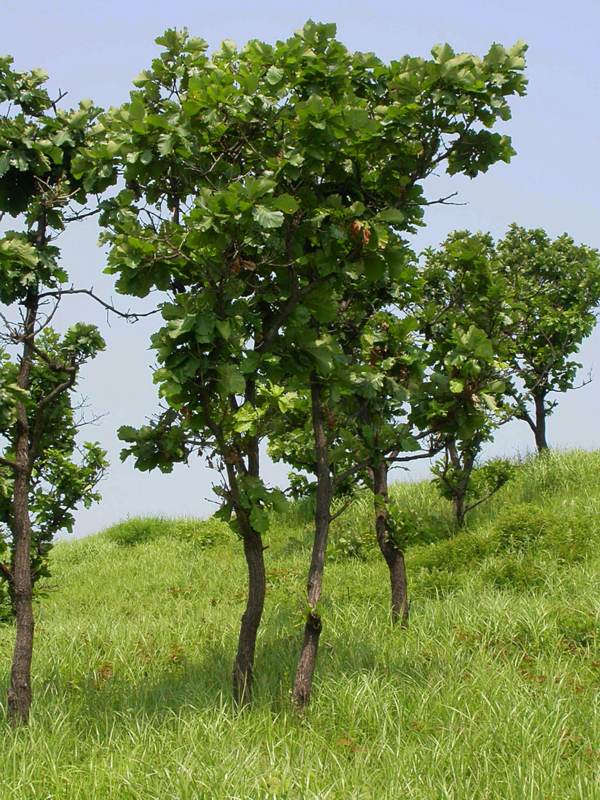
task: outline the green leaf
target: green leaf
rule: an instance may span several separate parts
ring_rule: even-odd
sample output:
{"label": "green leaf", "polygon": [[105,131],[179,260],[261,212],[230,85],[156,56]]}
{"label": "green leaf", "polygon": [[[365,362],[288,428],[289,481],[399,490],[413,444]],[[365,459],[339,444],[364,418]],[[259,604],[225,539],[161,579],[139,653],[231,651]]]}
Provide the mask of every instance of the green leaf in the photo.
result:
{"label": "green leaf", "polygon": [[275,66],[271,66],[266,74],[266,79],[271,85],[275,85],[280,82],[284,74],[283,70]]}
{"label": "green leaf", "polygon": [[266,229],[278,228],[281,227],[284,221],[284,214],[280,211],[273,211],[262,205],[257,205],[253,210],[253,217],[260,226]]}
{"label": "green leaf", "polygon": [[242,394],[246,387],[246,382],[242,374],[237,366],[233,364],[227,364],[219,367],[218,371],[220,388],[223,394],[227,395],[236,394]]}
{"label": "green leaf", "polygon": [[382,211],[377,215],[377,219],[381,221],[393,224],[401,224],[405,219],[405,214],[398,209],[390,207]]}
{"label": "green leaf", "polygon": [[231,326],[229,320],[215,320],[215,326],[223,339],[228,340],[231,334]]}
{"label": "green leaf", "polygon": [[282,194],[272,200],[271,207],[287,214],[293,214],[299,209],[299,203],[291,194]]}
{"label": "green leaf", "polygon": [[369,282],[374,282],[380,280],[385,275],[386,267],[386,260],[376,253],[367,253],[364,258],[364,268],[365,276]]}
{"label": "green leaf", "polygon": [[253,505],[249,515],[250,523],[253,529],[258,533],[263,534],[267,532],[269,527],[269,515],[266,510],[256,505]]}

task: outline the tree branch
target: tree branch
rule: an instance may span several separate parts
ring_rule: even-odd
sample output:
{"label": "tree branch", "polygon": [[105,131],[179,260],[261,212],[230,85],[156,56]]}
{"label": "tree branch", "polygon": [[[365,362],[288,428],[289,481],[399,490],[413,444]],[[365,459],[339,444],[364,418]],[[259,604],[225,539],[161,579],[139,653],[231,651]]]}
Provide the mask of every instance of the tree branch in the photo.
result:
{"label": "tree branch", "polygon": [[107,311],[125,319],[135,321],[143,317],[151,316],[160,312],[160,308],[147,312],[140,312],[122,311],[116,308],[112,304],[105,301],[96,295],[92,289],[80,289],[70,288],[44,292],[39,295],[40,300],[46,297],[53,297],[59,300],[62,296],[69,295],[74,295],[81,294],[89,296],[107,310]]}

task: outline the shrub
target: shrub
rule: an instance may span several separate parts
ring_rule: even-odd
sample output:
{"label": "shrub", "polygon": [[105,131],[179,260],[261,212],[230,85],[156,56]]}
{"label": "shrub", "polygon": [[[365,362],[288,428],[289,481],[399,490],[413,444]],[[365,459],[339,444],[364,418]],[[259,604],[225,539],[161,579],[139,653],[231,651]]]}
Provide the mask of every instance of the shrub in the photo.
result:
{"label": "shrub", "polygon": [[103,535],[109,540],[120,546],[130,547],[149,542],[165,537],[171,537],[190,542],[203,549],[213,546],[224,536],[230,533],[230,527],[222,521],[212,518],[205,520],[186,518],[171,519],[147,517],[148,518],[135,517],[124,521],[106,530]]}
{"label": "shrub", "polygon": [[510,553],[495,559],[493,563],[485,569],[483,575],[484,579],[499,589],[509,589],[523,591],[538,589],[544,585],[547,572],[537,556],[527,553]]}
{"label": "shrub", "polygon": [[[330,544],[328,557],[334,561],[349,559],[365,560],[375,551],[376,543],[374,528],[374,515],[372,494],[364,492],[355,494],[348,509],[332,521],[330,528]],[[332,507],[332,515],[341,509],[348,499],[338,498]]]}
{"label": "shrub", "polygon": [[431,569],[424,568],[418,571],[414,574],[413,580],[414,584],[413,597],[417,598],[416,603],[420,597],[433,597],[437,598],[444,597],[457,591],[464,587],[464,576],[448,570],[435,567]]}
{"label": "shrub", "polygon": [[501,512],[494,526],[494,534],[499,550],[517,553],[524,552],[539,542],[547,533],[555,521],[552,517],[538,508],[523,504],[518,504]]}
{"label": "shrub", "polygon": [[598,633],[599,621],[591,611],[565,607],[555,611],[557,634],[568,649],[593,647],[598,641]]}
{"label": "shrub", "polygon": [[451,538],[416,550],[411,559],[411,565],[431,571],[440,570],[451,572],[465,570],[493,553],[495,549],[495,542],[488,537],[468,532],[463,532]]}

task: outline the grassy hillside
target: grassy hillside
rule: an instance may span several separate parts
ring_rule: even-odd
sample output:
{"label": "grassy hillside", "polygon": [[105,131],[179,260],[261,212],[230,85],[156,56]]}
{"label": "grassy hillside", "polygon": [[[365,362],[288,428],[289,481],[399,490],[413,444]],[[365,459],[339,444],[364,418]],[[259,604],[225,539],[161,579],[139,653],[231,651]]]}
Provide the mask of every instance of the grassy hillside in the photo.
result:
{"label": "grassy hillside", "polygon": [[[252,710],[236,716],[229,702],[229,675],[246,585],[240,544],[217,522],[131,520],[88,539],[56,546],[52,558],[53,575],[38,603],[34,712],[31,729],[14,732],[0,722],[0,798],[189,800],[201,798],[379,799],[600,798],[600,600],[600,453],[572,452],[529,462],[490,504],[474,513],[467,532],[452,538],[448,509],[427,483],[394,487],[394,500],[419,520],[407,555],[412,601],[410,630],[394,629],[388,621],[387,571],[371,543],[369,502],[361,499],[334,525],[331,557],[326,568],[324,623],[313,702],[305,720],[290,710],[289,693],[303,625],[305,576],[312,532],[308,508],[300,504],[274,520],[266,553],[269,590],[257,657],[256,704]],[[0,625],[0,670],[3,701],[10,660],[12,629]]]}

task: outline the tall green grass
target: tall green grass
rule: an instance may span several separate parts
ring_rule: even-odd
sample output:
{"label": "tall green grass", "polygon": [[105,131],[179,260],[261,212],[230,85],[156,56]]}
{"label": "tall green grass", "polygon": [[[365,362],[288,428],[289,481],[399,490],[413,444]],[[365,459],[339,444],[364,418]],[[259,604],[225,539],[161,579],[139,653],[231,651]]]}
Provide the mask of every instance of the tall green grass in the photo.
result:
{"label": "tall green grass", "polygon": [[[450,510],[428,483],[395,485],[392,494],[397,509],[420,520],[407,554],[412,603],[410,628],[405,632],[389,624],[387,571],[372,543],[370,500],[365,494],[332,527],[332,556],[326,568],[323,630],[312,706],[304,719],[291,712],[289,693],[303,625],[305,575],[311,540],[310,507],[304,502],[273,518],[267,548],[268,594],[256,660],[256,700],[253,709],[236,715],[229,700],[230,671],[245,594],[245,568],[239,544],[225,526],[214,521],[133,519],[89,539],[57,545],[52,555],[52,574],[38,600],[33,714],[31,728],[14,732],[0,721],[0,798],[166,800],[287,798],[291,800],[371,798],[534,799],[600,798],[600,644],[600,453],[556,453],[524,463],[513,481],[473,515],[465,532],[453,537]],[[0,626],[0,670],[3,702],[13,638],[11,625]]]}

